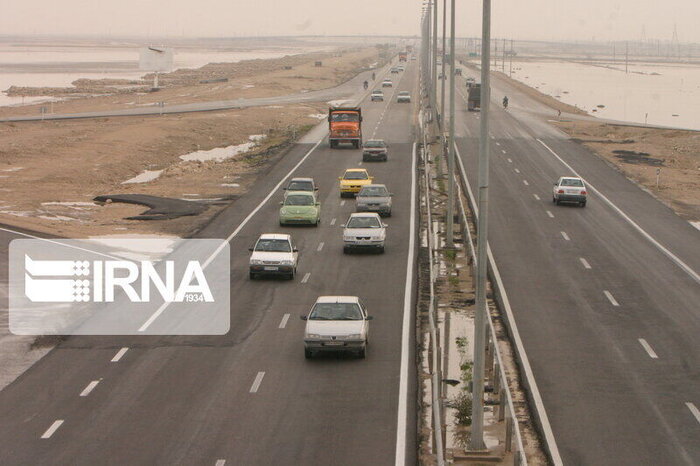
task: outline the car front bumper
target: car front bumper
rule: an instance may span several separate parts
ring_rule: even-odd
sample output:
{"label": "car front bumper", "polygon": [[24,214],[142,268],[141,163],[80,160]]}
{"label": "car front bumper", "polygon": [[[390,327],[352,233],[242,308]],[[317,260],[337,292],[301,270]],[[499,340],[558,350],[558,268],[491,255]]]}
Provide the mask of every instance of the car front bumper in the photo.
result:
{"label": "car front bumper", "polygon": [[281,216],[280,219],[280,223],[286,225],[292,225],[296,224],[303,225],[307,224],[312,225],[318,223],[318,218],[315,216]]}
{"label": "car front bumper", "polygon": [[293,265],[252,265],[252,263],[249,267],[249,271],[256,274],[263,275],[287,275],[293,273],[294,267]]}
{"label": "car front bumper", "polygon": [[409,103],[411,102],[410,98],[398,98],[397,101],[399,103]]}
{"label": "car front bumper", "polygon": [[380,214],[387,214],[391,212],[391,206],[387,204],[359,204],[355,207],[357,212],[375,212]]}
{"label": "car front bumper", "polygon": [[353,240],[349,241],[344,239],[344,247],[350,249],[376,249],[384,247],[385,241],[383,240],[376,241],[372,240]]}
{"label": "car front bumper", "polygon": [[323,339],[305,339],[304,344],[306,349],[314,351],[343,352],[354,351],[361,351],[366,345],[365,340],[349,340],[339,339],[335,340]]}

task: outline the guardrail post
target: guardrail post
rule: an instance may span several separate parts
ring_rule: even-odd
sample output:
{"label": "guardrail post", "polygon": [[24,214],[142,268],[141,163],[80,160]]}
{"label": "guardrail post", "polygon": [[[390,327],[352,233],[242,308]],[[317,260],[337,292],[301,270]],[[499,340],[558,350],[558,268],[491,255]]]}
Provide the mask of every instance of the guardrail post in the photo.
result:
{"label": "guardrail post", "polygon": [[501,388],[500,366],[497,360],[494,365],[493,387],[494,393],[499,392],[500,392]]}
{"label": "guardrail post", "polygon": [[513,414],[508,409],[506,419],[506,427],[505,450],[507,452],[511,452],[512,450],[513,423]]}
{"label": "guardrail post", "polygon": [[507,404],[506,393],[504,388],[499,389],[499,402],[498,421],[503,421],[505,417],[505,415],[507,408]]}

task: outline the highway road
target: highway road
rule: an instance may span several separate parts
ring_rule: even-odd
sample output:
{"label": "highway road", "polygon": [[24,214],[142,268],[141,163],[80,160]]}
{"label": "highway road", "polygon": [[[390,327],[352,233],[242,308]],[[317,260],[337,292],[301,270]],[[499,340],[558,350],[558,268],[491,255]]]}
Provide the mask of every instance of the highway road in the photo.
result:
{"label": "highway road", "polygon": [[[386,220],[389,225],[385,255],[343,255],[341,223],[354,211],[354,200],[340,198],[336,180],[343,170],[361,164],[361,152],[348,147],[330,151],[322,124],[310,133],[262,176],[256,185],[204,228],[196,237],[231,238],[231,330],[227,335],[206,337],[69,337],[0,393],[0,464],[164,464],[257,465],[270,464],[359,465],[416,464],[415,337],[413,333],[415,222],[415,156],[412,129],[414,105],[396,104],[393,94],[400,90],[417,91],[416,65],[412,62],[384,103],[370,103],[363,92],[364,139],[374,135],[390,142],[390,161],[361,165],[394,193],[394,215]],[[308,361],[303,355],[301,314],[306,314],[317,297],[328,294],[360,295],[374,317],[367,360],[341,356],[321,357]],[[297,280],[247,280],[248,248],[262,232],[289,232],[301,250]],[[320,186],[323,219],[319,227],[280,228],[277,214],[283,191],[278,186],[289,176],[312,176]],[[3,243],[13,236],[2,232]]]}
{"label": "highway road", "polygon": [[[556,453],[566,465],[681,465],[700,464],[700,298],[700,232],[582,146],[571,140],[545,122],[553,114],[496,76],[492,80],[490,200],[489,240],[542,401],[538,409],[547,415]],[[459,79],[457,109],[457,144],[472,190],[476,193],[480,113],[466,111],[464,79]],[[586,208],[552,204],[551,186],[561,175],[581,175],[589,184],[589,200]],[[509,111],[500,107],[502,96],[509,95]]]}

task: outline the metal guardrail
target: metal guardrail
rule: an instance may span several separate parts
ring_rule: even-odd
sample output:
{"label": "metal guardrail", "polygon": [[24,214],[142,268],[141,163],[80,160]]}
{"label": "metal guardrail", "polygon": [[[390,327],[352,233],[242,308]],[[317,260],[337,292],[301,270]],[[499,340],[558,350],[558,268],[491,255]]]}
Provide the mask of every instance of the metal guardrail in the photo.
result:
{"label": "metal guardrail", "polygon": [[[527,466],[527,461],[519,425],[517,421],[512,396],[509,387],[502,356],[498,345],[498,341],[491,314],[486,312],[489,329],[487,336],[487,365],[486,370],[490,372],[493,385],[493,391],[498,393],[499,400],[498,421],[506,421],[506,435],[505,444],[506,452],[514,451],[514,465]],[[472,259],[472,274],[474,277],[477,258],[461,193],[465,192],[474,216],[478,218],[478,211],[474,197],[470,187],[462,161],[460,157],[455,157],[459,168],[457,175],[458,196],[461,224],[463,228],[463,236],[468,245],[470,255]],[[492,283],[492,287],[498,287],[498,283]],[[513,432],[516,436],[513,443]]]}

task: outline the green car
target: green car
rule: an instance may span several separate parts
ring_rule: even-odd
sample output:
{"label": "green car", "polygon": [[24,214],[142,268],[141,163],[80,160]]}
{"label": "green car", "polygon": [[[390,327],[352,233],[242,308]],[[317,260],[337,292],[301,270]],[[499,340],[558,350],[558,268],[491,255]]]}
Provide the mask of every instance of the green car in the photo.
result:
{"label": "green car", "polygon": [[320,222],[320,209],[321,205],[317,200],[314,192],[306,191],[291,191],[286,194],[285,201],[280,203],[281,205],[279,216],[280,225],[303,224],[308,224],[317,226]]}

